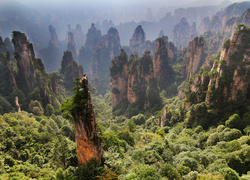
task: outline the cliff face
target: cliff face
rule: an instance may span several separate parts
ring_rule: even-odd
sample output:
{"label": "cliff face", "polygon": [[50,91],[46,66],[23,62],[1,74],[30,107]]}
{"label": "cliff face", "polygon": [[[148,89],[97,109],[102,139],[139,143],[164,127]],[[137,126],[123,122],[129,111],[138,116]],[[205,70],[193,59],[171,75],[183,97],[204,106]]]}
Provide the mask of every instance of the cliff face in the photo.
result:
{"label": "cliff face", "polygon": [[114,28],[110,28],[107,34],[102,37],[102,39],[98,44],[96,50],[93,55],[92,61],[91,74],[93,80],[94,75],[98,77],[100,81],[101,89],[96,89],[99,90],[106,91],[109,87],[109,78],[108,69],[111,65],[111,61],[115,56],[119,55],[120,49],[121,48],[120,44],[120,40],[118,31]]}
{"label": "cliff face", "polygon": [[187,46],[189,39],[192,39],[196,34],[196,27],[194,23],[191,27],[189,24],[186,18],[184,17],[183,17],[178,24],[175,25],[173,29],[172,36],[172,41],[178,48],[181,45],[185,47],[186,46]]}
{"label": "cliff face", "polygon": [[172,73],[173,75],[173,71],[169,64],[168,50],[166,46],[166,41],[162,38],[158,38],[157,41],[156,46],[156,50],[154,56],[154,73],[156,78],[157,76],[159,83],[159,84],[160,89],[164,89],[170,84],[171,78]]}
{"label": "cliff face", "polygon": [[250,35],[250,31],[243,27],[233,34],[230,39],[226,41],[222,49],[219,61],[215,61],[212,68],[208,74],[204,73],[196,76],[192,79],[190,79],[188,90],[188,93],[186,94],[187,100],[186,106],[187,105],[193,104],[205,101],[208,104],[212,104],[216,106],[220,107],[222,103],[227,103],[223,106],[228,106],[232,101],[236,102],[242,106],[246,101],[249,96],[250,84],[250,75],[249,71],[250,67],[250,43],[249,39]]}
{"label": "cliff face", "polygon": [[227,32],[233,32],[235,28],[238,24],[243,24],[247,26],[250,26],[250,9],[248,9],[239,17],[233,17],[231,18],[227,21],[223,30]]}
{"label": "cliff face", "polygon": [[150,51],[146,51],[143,56],[139,58],[135,55],[132,54],[130,57],[129,62],[127,62],[127,57],[124,53],[124,51],[122,51],[120,56],[115,58],[112,63],[110,70],[112,93],[112,104],[114,108],[116,106],[124,100],[130,104],[137,104],[137,107],[142,110],[145,110],[156,105],[160,103],[159,90],[157,81],[154,75],[153,61],[150,55]]}
{"label": "cliff face", "polygon": [[232,35],[230,39],[225,43],[221,53],[219,66],[216,61],[213,68],[211,71],[214,71],[214,74],[210,80],[208,87],[208,92],[206,95],[206,103],[210,104],[211,103],[218,101],[212,94],[221,94],[221,98],[223,98],[219,100],[227,101],[235,100],[244,102],[249,94],[250,77],[249,73],[250,65],[250,41],[249,39],[250,35],[250,31],[245,29],[240,29]]}
{"label": "cliff face", "polygon": [[2,39],[2,37],[0,37],[0,53],[6,53],[8,51],[5,44],[4,43]]}
{"label": "cliff face", "polygon": [[72,52],[74,59],[77,59],[79,53],[76,46],[76,42],[74,36],[75,35],[71,32],[68,33],[67,41],[68,39],[67,50],[70,50]]}
{"label": "cliff face", "polygon": [[46,71],[50,73],[56,71],[60,65],[60,64],[62,57],[63,52],[65,49],[67,44],[64,42],[59,41],[57,35],[56,30],[51,24],[49,27],[50,39],[49,43],[47,47],[42,49],[39,49],[38,54],[38,56],[42,58]]}
{"label": "cliff face", "polygon": [[18,73],[19,78],[22,79],[23,85],[27,87],[29,90],[34,89],[37,83],[37,75],[35,69],[36,65],[39,65],[36,63],[35,56],[33,48],[33,45],[29,42],[28,41],[25,35],[22,33],[14,31],[13,33],[13,37],[12,41],[14,45],[15,53],[15,57],[17,61],[17,65],[19,70]]}
{"label": "cliff face", "polygon": [[100,41],[102,37],[101,36],[101,31],[96,29],[96,28],[92,22],[91,28],[88,31],[87,36],[86,34],[86,39],[85,46],[87,46],[93,51],[94,51],[97,45]]}
{"label": "cliff face", "polygon": [[69,89],[74,87],[73,81],[78,77],[82,77],[83,73],[83,69],[82,66],[78,66],[78,65],[74,60],[73,55],[71,51],[65,51],[63,57],[61,64],[61,74],[63,74],[65,79],[65,87]]}
{"label": "cliff face", "polygon": [[16,81],[12,70],[11,63],[10,55],[8,51],[4,53],[0,53],[0,72],[1,82],[0,94],[4,95],[9,96],[12,91],[17,88]]}
{"label": "cliff face", "polygon": [[[80,109],[73,113],[73,123],[75,135],[75,139],[77,147],[77,151],[78,161],[79,164],[85,164],[89,162],[94,159],[100,163],[102,159],[103,150],[101,142],[101,140],[98,136],[97,126],[95,118],[95,114],[92,102],[88,84],[88,80],[86,75],[85,74],[81,80],[80,85],[82,91],[79,91],[79,97],[76,99],[84,100],[84,101],[83,105],[82,103]],[[78,102],[74,102],[74,103],[78,103],[79,101]]]}
{"label": "cliff face", "polygon": [[85,43],[85,36],[80,25],[78,24],[77,23],[75,30],[76,45],[78,48],[78,49],[82,47]]}
{"label": "cliff face", "polygon": [[222,10],[215,15],[211,20],[209,27],[210,30],[215,31],[221,31],[226,25],[233,24],[232,17],[239,17],[249,8],[250,4],[249,0],[244,2],[239,3],[235,3],[227,7],[223,10]]}
{"label": "cliff face", "polygon": [[209,17],[205,17],[202,21],[198,28],[198,30],[197,30],[199,34],[203,34],[207,29],[208,27],[210,22],[210,18]]}
{"label": "cliff face", "polygon": [[110,81],[112,102],[112,106],[115,106],[122,102],[122,100],[126,100],[127,98],[127,94],[128,76],[128,59],[127,55],[124,51],[122,48],[120,56],[116,56],[112,61],[112,64],[110,70]]}
{"label": "cliff face", "polygon": [[49,46],[54,46],[52,47],[58,48],[59,47],[58,43],[58,39],[55,28],[51,25],[50,24],[49,29],[50,37]]}
{"label": "cliff face", "polygon": [[187,78],[192,77],[198,72],[201,66],[202,66],[206,59],[207,55],[205,51],[207,51],[207,47],[205,41],[203,37],[196,37],[193,41],[189,42],[189,46],[188,44],[186,55],[185,54],[186,61],[183,62],[183,71],[187,77]]}
{"label": "cliff face", "polygon": [[139,25],[135,30],[133,35],[129,42],[129,47],[131,48],[132,52],[136,51],[139,47],[140,45],[144,43],[146,39],[145,35],[144,30],[143,30],[141,25]]}

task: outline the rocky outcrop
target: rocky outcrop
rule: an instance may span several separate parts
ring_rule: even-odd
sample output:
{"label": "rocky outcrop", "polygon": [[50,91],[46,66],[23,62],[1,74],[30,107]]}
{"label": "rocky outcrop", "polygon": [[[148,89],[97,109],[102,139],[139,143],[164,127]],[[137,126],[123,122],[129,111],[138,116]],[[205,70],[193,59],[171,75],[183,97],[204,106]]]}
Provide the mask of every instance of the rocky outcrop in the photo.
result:
{"label": "rocky outcrop", "polygon": [[76,99],[75,98],[73,103],[79,105],[79,108],[74,111],[72,115],[73,115],[73,124],[75,135],[75,139],[77,147],[77,150],[78,164],[85,164],[91,161],[91,160],[95,160],[101,163],[102,159],[103,151],[102,142],[99,136],[98,136],[100,132],[97,131],[97,125],[95,117],[95,114],[92,101],[91,99],[91,95],[89,89],[88,80],[86,75],[84,75],[81,80],[80,83],[80,88],[81,88],[78,93],[78,97]]}
{"label": "rocky outcrop", "polygon": [[76,45],[77,49],[81,48],[85,43],[85,36],[80,25],[78,24],[77,23],[75,30]]}
{"label": "rocky outcrop", "polygon": [[8,51],[5,44],[2,39],[2,37],[0,37],[0,53],[6,53]]}
{"label": "rocky outcrop", "polygon": [[103,34],[107,32],[108,32],[108,31],[111,27],[115,27],[115,26],[111,20],[107,21],[109,20],[104,20],[102,23],[101,30]]}
{"label": "rocky outcrop", "polygon": [[220,57],[219,61],[215,61],[212,68],[209,73],[205,72],[206,73],[199,74],[189,80],[188,90],[186,92],[187,104],[194,104],[205,101],[207,104],[211,104],[215,107],[219,108],[230,105],[229,101],[230,102],[236,102],[241,106],[246,103],[249,96],[250,88],[250,76],[249,72],[250,66],[250,41],[249,43],[250,32],[244,25],[239,29],[231,36],[230,40],[227,40],[223,46]]}
{"label": "rocky outcrop", "polygon": [[35,58],[35,54],[33,49],[33,45],[29,42],[28,41],[26,36],[25,35],[25,34],[15,31],[13,33],[13,37],[12,41],[14,45],[15,53],[15,57],[17,61],[17,65],[19,70],[18,73],[19,73],[18,76],[21,80],[20,84],[23,84],[23,86],[28,88],[28,90],[34,89],[37,83],[37,77],[36,68],[39,68],[39,63]]}
{"label": "rocky outcrop", "polygon": [[194,22],[191,27],[185,17],[183,17],[178,24],[175,25],[173,29],[172,36],[172,41],[178,48],[181,45],[185,47],[188,45],[188,41],[193,38],[196,34],[196,26]]}
{"label": "rocky outcrop", "polygon": [[141,25],[139,25],[135,30],[133,35],[129,42],[129,47],[131,48],[132,52],[133,52],[137,51],[140,45],[144,43],[146,39],[145,35],[144,30],[143,30]]}
{"label": "rocky outcrop", "polygon": [[95,50],[97,45],[101,40],[102,36],[101,38],[101,31],[96,29],[96,28],[92,22],[91,27],[88,31],[87,36],[86,34],[86,39],[85,46],[87,46],[92,50],[90,51],[94,51]]}
{"label": "rocky outcrop", "polygon": [[122,48],[120,56],[116,56],[112,61],[112,64],[110,70],[110,81],[112,102],[112,106],[116,106],[124,100],[128,99],[127,98],[127,94],[128,76],[128,59],[127,55],[123,49]]}
{"label": "rocky outcrop", "polygon": [[203,34],[208,28],[210,22],[210,18],[209,17],[205,17],[202,21],[198,28],[198,30],[197,30],[199,34]]}
{"label": "rocky outcrop", "polygon": [[117,57],[112,61],[112,65],[110,69],[112,98],[112,103],[113,107],[117,106],[122,102],[128,102],[128,104],[135,104],[139,110],[145,110],[151,107],[161,104],[161,101],[159,96],[159,92],[158,83],[156,77],[154,76],[154,72],[153,61],[150,55],[150,51],[145,51],[144,55],[140,58],[135,55],[131,55],[127,63],[127,57],[124,51],[121,51],[121,56]]}
{"label": "rocky outcrop", "polygon": [[174,44],[170,41],[171,42],[167,42],[168,53],[169,61],[170,63],[174,63],[177,59],[177,47],[174,45],[176,44]]}
{"label": "rocky outcrop", "polygon": [[250,2],[248,1],[244,1],[246,2],[235,3],[227,7],[219,12],[212,18],[210,23],[209,25],[209,29],[213,31],[220,31],[226,26],[232,26],[237,18],[232,19],[230,18],[236,17],[240,17],[250,6]]}
{"label": "rocky outcrop", "polygon": [[47,47],[38,50],[38,56],[42,58],[46,71],[46,72],[50,72],[49,73],[57,71],[61,61],[63,52],[66,48],[66,42],[63,42],[59,41],[57,35],[56,30],[51,24],[49,27],[50,38],[51,38]]}
{"label": "rocky outcrop", "polygon": [[250,31],[243,27],[233,34],[230,40],[226,41],[223,47],[220,58],[220,63],[215,62],[213,67],[211,71],[214,72],[210,80],[208,87],[208,92],[206,95],[206,103],[210,104],[219,101],[230,101],[235,100],[240,101],[243,103],[249,95],[250,85],[250,77],[249,73],[250,65],[250,54],[249,56],[250,48],[250,43],[249,39],[250,35]]}
{"label": "rocky outcrop", "polygon": [[11,60],[9,52],[8,51],[4,53],[0,53],[0,75],[1,79],[0,84],[1,82],[0,94],[4,95],[9,96],[12,91],[17,88],[16,79],[15,79],[11,64]]}
{"label": "rocky outcrop", "polygon": [[233,17],[229,19],[226,23],[224,28],[222,29],[227,32],[232,32],[234,31],[236,26],[239,24],[243,24],[247,26],[250,26],[250,8],[248,9],[239,17]]}
{"label": "rocky outcrop", "polygon": [[18,100],[18,97],[15,97],[15,101],[14,101],[16,113],[17,111],[18,113],[22,111],[21,110]]}
{"label": "rocky outcrop", "polygon": [[166,89],[167,87],[171,82],[171,78],[173,74],[173,70],[172,69],[169,65],[169,63],[168,50],[166,46],[166,40],[165,42],[164,38],[158,38],[156,44],[156,50],[154,56],[154,73],[155,77],[157,77],[159,82],[159,86],[161,90]]}
{"label": "rocky outcrop", "polygon": [[70,50],[72,52],[74,59],[77,59],[79,53],[76,46],[76,42],[74,36],[75,35],[71,32],[68,33],[67,41],[68,39],[67,50]]}
{"label": "rocky outcrop", "polygon": [[183,70],[184,74],[187,78],[192,77],[198,72],[201,66],[202,66],[206,59],[207,55],[206,50],[207,52],[207,47],[205,41],[203,37],[196,37],[193,41],[189,42],[186,53],[185,58],[186,59],[183,63]]}
{"label": "rocky outcrop", "polygon": [[70,89],[74,87],[73,81],[78,77],[82,77],[83,73],[83,69],[82,66],[78,66],[78,65],[74,60],[73,55],[71,51],[65,51],[63,57],[61,64],[61,74],[63,74],[64,75],[65,83],[66,88]]}
{"label": "rocky outcrop", "polygon": [[103,91],[105,91],[111,87],[107,86],[109,85],[109,76],[108,69],[111,65],[111,61],[115,56],[119,55],[120,49],[121,48],[120,44],[120,40],[118,31],[114,28],[110,28],[107,34],[103,36],[101,40],[98,44],[96,50],[93,55],[92,62],[91,72],[92,80],[95,75],[99,78],[101,84],[100,86]]}
{"label": "rocky outcrop", "polygon": [[52,47],[58,48],[59,47],[58,40],[58,39],[55,28],[51,25],[50,24],[49,29],[50,37],[49,46],[54,46]]}

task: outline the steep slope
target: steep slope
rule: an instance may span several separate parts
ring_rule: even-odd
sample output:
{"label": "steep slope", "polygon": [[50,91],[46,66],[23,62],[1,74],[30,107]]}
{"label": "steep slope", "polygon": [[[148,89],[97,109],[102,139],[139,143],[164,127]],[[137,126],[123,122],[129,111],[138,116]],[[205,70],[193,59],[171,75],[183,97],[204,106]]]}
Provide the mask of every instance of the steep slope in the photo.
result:
{"label": "steep slope", "polygon": [[[191,106],[190,114],[194,113],[199,110],[204,114],[202,120],[192,119],[191,116],[187,119],[190,125],[195,121],[202,124],[207,128],[211,124],[228,119],[229,116],[235,113],[239,114],[242,117],[245,112],[247,112],[247,106],[249,105],[250,89],[250,29],[241,24],[236,32],[232,35],[230,39],[225,42],[221,52],[220,59],[215,61],[212,68],[209,72],[205,71],[201,74],[197,74],[194,78],[190,78],[187,91],[186,89],[186,99],[185,108],[187,109]],[[242,122],[241,126],[244,127],[246,122]]]}
{"label": "steep slope", "polygon": [[95,160],[99,162],[99,164],[102,160],[103,150],[100,137],[98,137],[99,133],[97,130],[97,126],[95,118],[95,114],[93,106],[89,89],[88,80],[86,75],[84,75],[81,80],[80,83],[80,88],[77,92],[73,99],[73,104],[77,108],[72,110],[73,121],[73,125],[75,134],[75,139],[77,147],[78,164],[85,164],[91,161],[91,160]]}

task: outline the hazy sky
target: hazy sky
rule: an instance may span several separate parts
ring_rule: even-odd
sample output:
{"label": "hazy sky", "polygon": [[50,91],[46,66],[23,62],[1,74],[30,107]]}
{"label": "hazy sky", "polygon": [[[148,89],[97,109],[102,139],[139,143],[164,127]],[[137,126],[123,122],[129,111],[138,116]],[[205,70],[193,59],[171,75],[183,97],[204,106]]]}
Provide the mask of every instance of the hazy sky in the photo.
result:
{"label": "hazy sky", "polygon": [[[132,6],[153,7],[168,7],[173,6],[184,7],[190,4],[194,5],[197,4],[193,2],[200,2],[198,3],[199,5],[201,1],[203,4],[212,5],[216,5],[220,4],[220,3],[225,0],[0,0],[1,1],[17,1],[28,6],[33,6],[37,5],[42,6],[51,6],[49,7],[55,6],[60,7],[58,6],[68,7],[72,6],[77,7],[97,7],[101,8],[103,7]],[[243,0],[230,0],[232,2],[241,1]]]}
{"label": "hazy sky", "polygon": [[[99,6],[98,7],[102,6],[106,7],[123,6],[132,6],[134,5],[139,6],[137,5],[144,6],[156,6],[154,5],[161,6],[184,6],[198,0],[15,0],[21,2],[27,5],[41,4],[44,5],[67,5],[65,6],[72,5],[81,5],[95,7]],[[224,0],[199,0],[202,1],[206,1],[207,3],[211,3],[211,1],[212,1],[219,4],[219,3]]]}

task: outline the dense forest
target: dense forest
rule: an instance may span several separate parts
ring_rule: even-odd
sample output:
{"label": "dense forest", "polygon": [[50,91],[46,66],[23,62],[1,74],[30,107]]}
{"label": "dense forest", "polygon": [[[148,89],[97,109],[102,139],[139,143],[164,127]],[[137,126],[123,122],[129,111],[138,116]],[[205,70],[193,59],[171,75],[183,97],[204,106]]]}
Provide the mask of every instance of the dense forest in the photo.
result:
{"label": "dense forest", "polygon": [[[133,34],[128,41],[130,45],[120,45],[120,33],[127,33],[121,27],[131,28],[128,22],[116,27],[111,21],[106,21],[107,35],[102,35],[98,25],[92,23],[85,36],[79,24],[73,30],[69,25],[65,41],[58,39],[55,27],[49,26],[50,39],[47,47],[39,47],[39,37],[34,45],[25,32],[12,29],[12,37],[2,38],[0,30],[0,179],[18,180],[22,179],[77,180],[137,180],[141,179],[150,180],[250,180],[250,1],[231,4],[210,17],[194,18],[192,13],[205,12],[204,7],[180,9],[173,16],[166,14],[165,19],[137,24]],[[166,34],[161,30],[159,37],[151,41],[145,38],[147,34],[144,28],[153,25],[150,35],[164,25]],[[172,32],[172,36],[166,33]]]}

